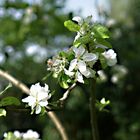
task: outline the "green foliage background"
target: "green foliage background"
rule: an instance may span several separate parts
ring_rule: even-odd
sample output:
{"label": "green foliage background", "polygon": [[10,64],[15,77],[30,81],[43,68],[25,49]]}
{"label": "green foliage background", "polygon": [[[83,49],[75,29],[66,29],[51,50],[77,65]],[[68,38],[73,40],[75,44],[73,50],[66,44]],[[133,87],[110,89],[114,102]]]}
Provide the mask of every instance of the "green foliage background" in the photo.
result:
{"label": "green foliage background", "polygon": [[[19,1],[17,0],[12,1],[8,0],[0,2],[0,8],[5,11],[0,16],[0,54],[5,60],[0,64],[0,68],[7,71],[18,79],[25,83],[29,88],[31,84],[41,81],[42,83],[47,82],[51,88],[56,90],[54,100],[61,96],[64,90],[59,87],[55,80],[49,77],[46,81],[42,80],[45,75],[47,75],[46,66],[46,60],[58,51],[71,45],[74,35],[65,28],[63,24],[65,20],[71,19],[73,13],[66,13],[62,10],[65,5],[65,0],[59,0],[59,2],[52,0],[43,0],[41,4],[27,2],[24,0]],[[108,108],[109,112],[98,112],[98,120],[100,136],[101,140],[140,140],[140,101],[139,89],[140,77],[140,56],[139,58],[140,50],[140,32],[139,34],[140,26],[139,20],[140,16],[140,1],[138,0],[131,1],[127,0],[127,8],[123,9],[121,6],[115,6],[118,2],[111,0],[112,6],[112,12],[105,17],[106,21],[110,18],[115,18],[116,24],[110,27],[112,39],[111,40],[112,45],[118,54],[118,63],[126,66],[129,72],[125,80],[120,81],[118,85],[114,85],[110,80],[108,82],[97,85],[97,98],[100,99],[104,97],[111,100],[111,106]],[[66,129],[71,140],[80,140],[91,139],[90,122],[87,85],[82,86],[78,85],[72,92],[70,97],[67,102],[64,109],[55,111],[66,128]],[[42,116],[30,115],[30,111],[27,109],[23,109],[23,105],[19,106],[21,107],[9,106],[5,108],[8,110],[7,117],[0,117],[0,137],[2,137],[3,133],[10,130],[12,131],[16,130],[25,131],[30,128],[37,131],[41,134],[43,140],[59,140],[60,137],[54,125],[48,117],[49,116]],[[20,99],[26,96],[18,89],[12,86],[1,98],[5,97],[8,95],[17,97]],[[0,91],[9,83],[0,77]],[[28,47],[37,48],[37,51],[33,54],[27,53]],[[121,14],[122,10],[126,14],[124,18],[115,16]],[[111,77],[110,69],[107,69],[108,76]],[[107,14],[101,13],[105,15]]]}

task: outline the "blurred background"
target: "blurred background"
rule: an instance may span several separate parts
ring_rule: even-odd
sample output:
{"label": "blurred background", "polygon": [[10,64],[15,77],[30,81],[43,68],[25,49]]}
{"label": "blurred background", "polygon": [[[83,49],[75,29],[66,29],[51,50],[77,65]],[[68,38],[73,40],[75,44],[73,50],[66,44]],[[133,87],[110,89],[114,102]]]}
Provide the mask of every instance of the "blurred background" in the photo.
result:
{"label": "blurred background", "polygon": [[[33,84],[40,81],[43,83],[48,83],[53,91],[54,87],[56,92],[54,101],[61,96],[64,91],[59,86],[57,82],[54,86],[55,80],[56,79],[48,78],[44,82],[43,77],[47,75],[47,71],[46,60],[61,50],[67,48],[71,45],[75,35],[67,30],[63,25],[64,21],[70,19],[74,16],[78,16],[85,17],[91,15],[93,16],[93,22],[97,22],[103,24],[108,27],[111,33],[111,37],[110,41],[118,56],[118,65],[113,68],[109,68],[104,72],[104,76],[98,81],[96,93],[99,101],[103,96],[112,103],[107,107],[108,111],[97,111],[100,137],[101,140],[140,140],[140,94],[139,90],[140,84],[140,17],[140,0],[83,0],[19,0],[0,0],[0,68],[6,71],[24,83],[29,87]],[[84,86],[79,85],[72,91],[71,95],[66,104],[64,109],[56,111],[56,113],[64,125],[68,133],[70,140],[91,140],[91,133],[89,109],[89,103],[88,105],[89,98],[86,85]],[[42,140],[61,140],[61,139],[54,125],[47,115],[43,116],[30,115],[29,111],[18,110],[20,111],[14,111],[13,107],[9,107],[7,117],[0,117],[0,138],[5,131],[11,131],[18,130],[22,132],[30,128],[40,133]],[[20,99],[26,96],[21,91],[14,87],[11,87],[4,96],[11,95],[18,97]],[[8,85],[8,82],[0,77],[0,91],[4,89],[4,87]]]}

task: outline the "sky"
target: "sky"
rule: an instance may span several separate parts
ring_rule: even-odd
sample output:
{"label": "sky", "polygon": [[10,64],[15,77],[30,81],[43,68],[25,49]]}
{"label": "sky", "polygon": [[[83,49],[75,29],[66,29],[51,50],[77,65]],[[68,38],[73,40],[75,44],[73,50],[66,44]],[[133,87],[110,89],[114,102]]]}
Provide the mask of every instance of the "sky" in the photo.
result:
{"label": "sky", "polygon": [[66,10],[69,11],[74,11],[78,14],[80,14],[84,17],[86,17],[90,15],[94,15],[93,16],[96,20],[97,16],[97,11],[95,7],[96,7],[95,4],[94,0],[76,0],[78,1],[74,0],[67,0],[66,5]]}
{"label": "sky", "polygon": [[105,10],[109,9],[109,0],[66,0],[66,6],[65,10],[68,11],[72,11],[77,14],[80,14],[80,16],[86,17],[90,15],[94,16],[93,17],[93,20],[96,21],[99,19],[97,10],[97,6],[99,6],[105,9]]}

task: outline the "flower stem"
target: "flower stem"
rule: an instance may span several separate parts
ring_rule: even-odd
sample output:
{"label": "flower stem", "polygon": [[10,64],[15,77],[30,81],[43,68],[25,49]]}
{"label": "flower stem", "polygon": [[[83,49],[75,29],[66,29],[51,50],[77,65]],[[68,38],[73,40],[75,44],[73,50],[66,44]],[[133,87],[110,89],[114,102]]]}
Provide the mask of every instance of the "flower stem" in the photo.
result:
{"label": "flower stem", "polygon": [[97,122],[96,109],[95,105],[96,101],[95,91],[96,85],[96,80],[91,79],[90,84],[90,96],[89,101],[90,115],[91,124],[92,134],[92,140],[99,140],[99,135]]}

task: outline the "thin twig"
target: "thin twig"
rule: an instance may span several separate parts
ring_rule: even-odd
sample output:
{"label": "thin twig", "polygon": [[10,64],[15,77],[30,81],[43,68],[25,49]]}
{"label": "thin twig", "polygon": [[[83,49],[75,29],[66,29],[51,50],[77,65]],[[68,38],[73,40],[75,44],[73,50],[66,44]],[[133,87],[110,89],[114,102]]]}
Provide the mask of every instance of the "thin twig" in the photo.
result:
{"label": "thin twig", "polygon": [[[30,90],[29,89],[26,85],[19,81],[15,78],[6,72],[0,69],[0,76],[8,80],[9,81],[18,88],[20,89],[27,94],[29,94]],[[60,121],[54,112],[47,112],[48,115],[55,125],[62,138],[62,140],[68,140],[68,137],[66,133],[65,129]]]}
{"label": "thin twig", "polygon": [[66,91],[63,95],[63,97],[58,100],[62,102],[63,102],[67,99],[69,95],[71,90],[76,86],[76,83],[75,83],[71,85]]}

